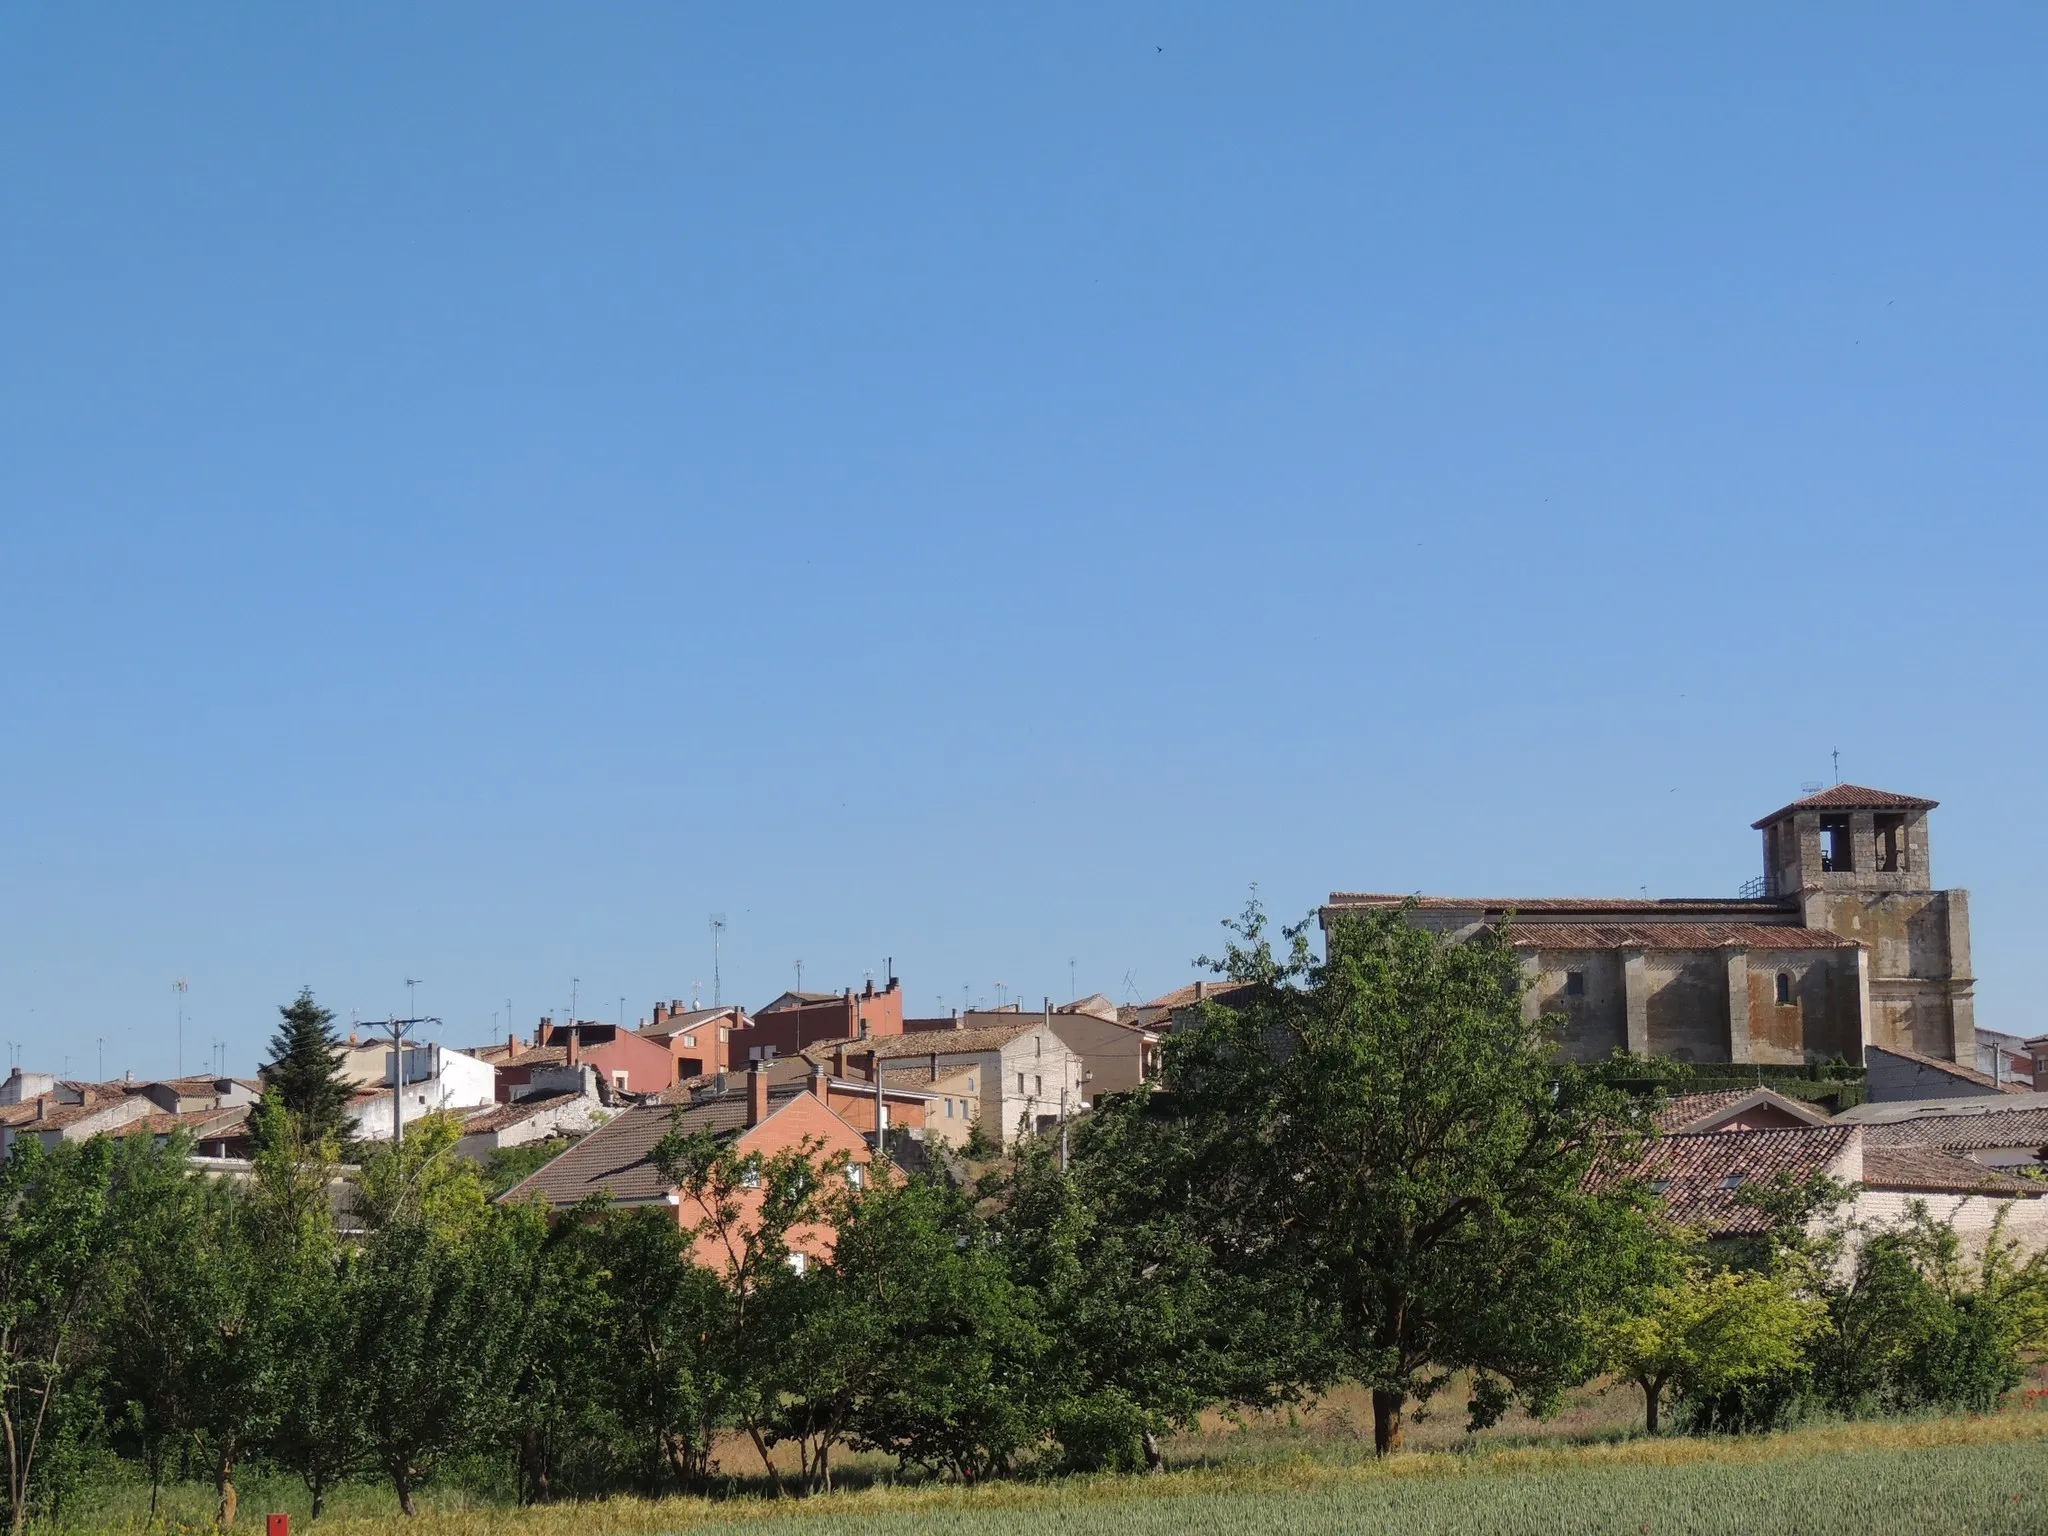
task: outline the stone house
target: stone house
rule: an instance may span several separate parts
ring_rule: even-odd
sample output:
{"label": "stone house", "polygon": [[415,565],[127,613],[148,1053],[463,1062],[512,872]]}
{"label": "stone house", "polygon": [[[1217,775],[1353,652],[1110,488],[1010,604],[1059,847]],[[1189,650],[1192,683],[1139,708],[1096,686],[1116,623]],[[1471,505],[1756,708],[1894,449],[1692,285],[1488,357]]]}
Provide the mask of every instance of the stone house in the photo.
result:
{"label": "stone house", "polygon": [[[1047,1129],[1084,1106],[1086,1068],[1083,1060],[1038,1013],[996,1012],[960,1014],[948,1019],[914,1020],[903,1034],[877,1036],[839,1044],[850,1063],[877,1052],[885,1063],[898,1060],[934,1062],[947,1074],[971,1068],[976,1088],[972,1117],[994,1138],[1008,1142],[1020,1133]],[[821,1043],[804,1052],[811,1061],[831,1061],[835,1046]]]}
{"label": "stone house", "polygon": [[[1934,800],[1839,784],[1783,807],[1752,825],[1763,834],[1764,873],[1739,897],[1636,899],[1415,897],[1411,920],[1439,932],[1463,934],[1503,922],[1532,982],[1524,1004],[1531,1013],[1563,1016],[1562,1051],[1569,1059],[1596,1060],[1617,1050],[1684,1061],[1788,1066],[1838,1058],[1860,1065],[1867,1045],[1902,1048],[1941,1060],[1974,1064],[1976,1053],[1967,891],[1933,889],[1927,823]],[[1336,892],[1320,913],[1325,932],[1351,915],[1402,905],[1399,895]]]}

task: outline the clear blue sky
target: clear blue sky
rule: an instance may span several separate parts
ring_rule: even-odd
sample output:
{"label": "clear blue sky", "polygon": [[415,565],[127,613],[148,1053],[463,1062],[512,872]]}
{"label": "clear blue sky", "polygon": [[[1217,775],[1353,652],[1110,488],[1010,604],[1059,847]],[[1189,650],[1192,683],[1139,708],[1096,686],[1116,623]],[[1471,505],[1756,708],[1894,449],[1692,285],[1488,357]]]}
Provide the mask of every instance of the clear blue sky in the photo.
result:
{"label": "clear blue sky", "polygon": [[1730,894],[1760,866],[1752,820],[1830,775],[1933,796],[1936,879],[1974,889],[1981,1022],[2037,1031],[2048,830],[2039,811],[2048,313],[2048,13],[2037,6],[1096,6],[116,6],[14,5],[0,24],[0,805],[0,1024],[35,1066],[171,1068],[174,976],[190,978],[186,1060],[253,1067],[281,1002],[304,982],[348,1019],[418,1002],[465,1044],[579,998],[588,1017],[711,986],[707,914],[724,911],[727,999],[857,983],[893,954],[915,1012],[994,996],[1165,990],[1254,882],[1290,915],[1335,887],[1517,894]]}

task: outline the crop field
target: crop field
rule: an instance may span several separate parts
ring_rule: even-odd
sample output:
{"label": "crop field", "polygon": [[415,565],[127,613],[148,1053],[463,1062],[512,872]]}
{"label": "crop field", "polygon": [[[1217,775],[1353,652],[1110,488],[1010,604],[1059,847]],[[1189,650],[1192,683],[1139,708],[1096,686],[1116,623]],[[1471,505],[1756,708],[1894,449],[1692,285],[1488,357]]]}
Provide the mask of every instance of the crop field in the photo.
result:
{"label": "crop field", "polygon": [[[2024,1412],[1989,1418],[1825,1427],[1751,1439],[1638,1439],[1602,1445],[1409,1455],[1387,1464],[1268,1459],[1197,1467],[1164,1475],[995,1484],[973,1489],[881,1485],[806,1501],[622,1500],[530,1510],[484,1507],[447,1492],[408,1525],[379,1489],[347,1489],[315,1530],[322,1536],[363,1536],[404,1528],[425,1536],[630,1536],[736,1527],[739,1536],[1054,1536],[1261,1536],[1265,1533],[1360,1533],[1364,1536],[1532,1536],[1588,1532],[1748,1536],[1763,1531],[1879,1536],[1921,1532],[2048,1533],[2048,1413]],[[175,1489],[169,1520],[150,1528],[137,1508],[80,1509],[66,1530],[200,1532],[210,1524],[204,1489]],[[265,1493],[285,1494],[283,1485],[247,1489],[240,1526],[260,1532]]]}

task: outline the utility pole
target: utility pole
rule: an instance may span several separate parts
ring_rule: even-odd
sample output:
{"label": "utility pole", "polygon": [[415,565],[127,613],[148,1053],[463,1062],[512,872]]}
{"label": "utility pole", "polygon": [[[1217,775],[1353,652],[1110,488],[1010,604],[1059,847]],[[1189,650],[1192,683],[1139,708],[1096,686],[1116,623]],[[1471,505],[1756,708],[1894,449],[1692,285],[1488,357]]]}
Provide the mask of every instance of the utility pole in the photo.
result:
{"label": "utility pole", "polygon": [[402,1019],[392,1018],[372,1027],[383,1028],[390,1033],[393,1054],[392,1079],[393,1139],[395,1148],[402,1144],[402,1099],[404,1083],[404,1040],[408,1030],[424,1024],[440,1025],[443,1021],[434,1017],[411,1017]]}

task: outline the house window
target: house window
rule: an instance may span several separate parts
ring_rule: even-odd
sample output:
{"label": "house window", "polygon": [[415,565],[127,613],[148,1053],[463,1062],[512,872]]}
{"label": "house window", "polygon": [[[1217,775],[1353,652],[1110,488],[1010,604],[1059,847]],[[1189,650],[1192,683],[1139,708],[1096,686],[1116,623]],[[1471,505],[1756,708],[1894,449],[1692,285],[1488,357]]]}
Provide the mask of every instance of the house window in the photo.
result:
{"label": "house window", "polygon": [[975,1080],[971,1075],[966,1084],[967,1092],[972,1093],[975,1091]]}
{"label": "house window", "polygon": [[1650,1182],[1650,1188],[1653,1194],[1660,1196],[1664,1195],[1670,1187],[1672,1181],[1666,1180],[1655,1180]]}
{"label": "house window", "polygon": [[1574,970],[1566,972],[1565,985],[1565,995],[1576,997],[1585,995],[1585,972],[1578,970]]}
{"label": "house window", "polygon": [[741,1178],[741,1187],[750,1190],[762,1188],[762,1174],[758,1163],[752,1163],[744,1171]]}
{"label": "house window", "polygon": [[686,1035],[682,1037],[682,1044],[685,1049],[694,1049],[696,1045],[696,1037],[693,1035]]}
{"label": "house window", "polygon": [[1743,1181],[1742,1176],[1738,1174],[1729,1174],[1721,1179],[1718,1187],[1723,1191],[1732,1191],[1739,1187]]}
{"label": "house window", "polygon": [[945,1114],[947,1118],[954,1118],[954,1101],[950,1098],[945,1099]]}
{"label": "house window", "polygon": [[801,1276],[806,1274],[808,1266],[808,1255],[800,1251],[792,1251],[787,1257],[786,1261],[791,1271],[796,1275]]}
{"label": "house window", "polygon": [[1033,1091],[1035,1096],[1042,1096],[1043,1092],[1043,1081],[1042,1076],[1034,1076],[1033,1083],[1034,1084]]}
{"label": "house window", "polygon": [[1020,1072],[1017,1076],[1018,1082],[1017,1092],[1021,1095],[1026,1092],[1026,1075]]}
{"label": "house window", "polygon": [[629,1086],[629,1072],[625,1070],[615,1070],[612,1075],[615,1089],[627,1090]]}
{"label": "house window", "polygon": [[1844,815],[1822,817],[1820,824],[1822,866],[1823,872],[1852,872],[1854,867],[1852,851],[1850,818]]}
{"label": "house window", "polygon": [[846,1178],[849,1186],[855,1189],[863,1189],[865,1170],[861,1165],[853,1164],[847,1168]]}
{"label": "house window", "polygon": [[1791,978],[1789,973],[1780,971],[1776,977],[1776,1000],[1779,1005],[1791,1004],[1792,998]]}

